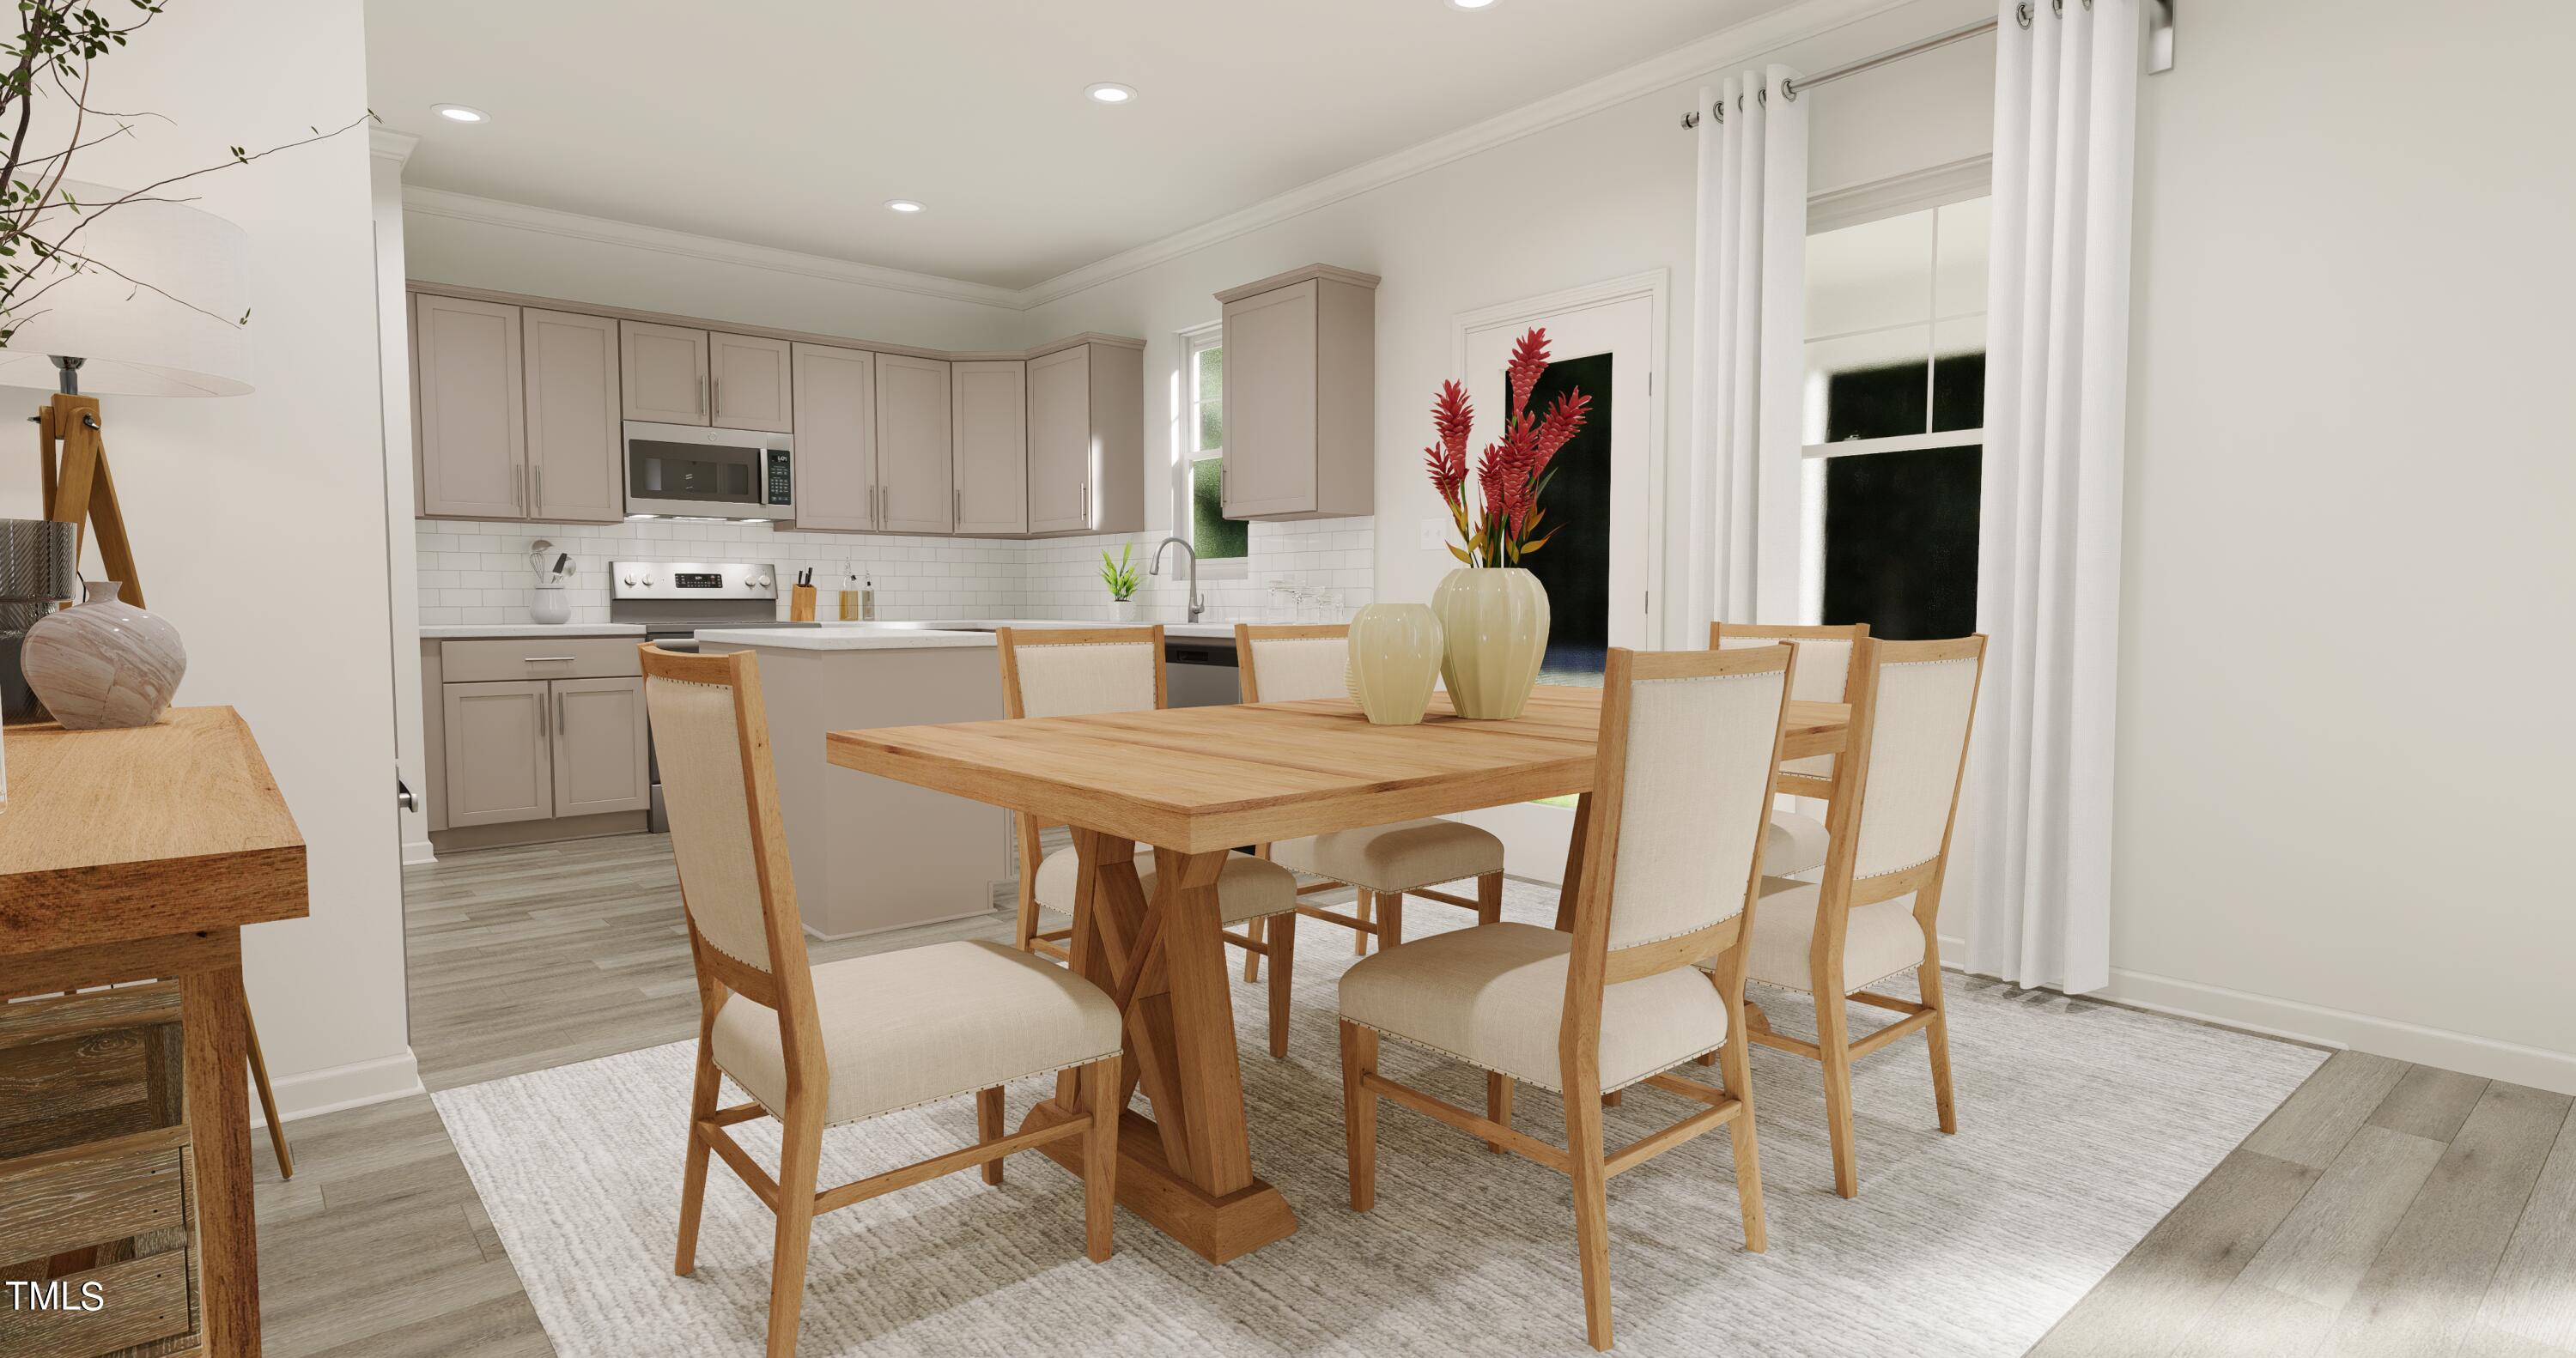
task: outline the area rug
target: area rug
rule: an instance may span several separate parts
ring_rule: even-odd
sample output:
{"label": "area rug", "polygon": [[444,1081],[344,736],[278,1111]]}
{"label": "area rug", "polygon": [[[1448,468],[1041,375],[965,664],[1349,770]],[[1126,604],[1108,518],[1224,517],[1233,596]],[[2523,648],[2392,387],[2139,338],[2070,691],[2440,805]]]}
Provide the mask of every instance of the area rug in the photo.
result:
{"label": "area rug", "polygon": [[[2321,1051],[1954,975],[1949,981],[1960,1134],[1939,1135],[1922,1040],[1909,1037],[1857,1065],[1859,1198],[1833,1195],[1818,1066],[1756,1047],[1754,1081],[1770,1237],[1767,1254],[1744,1252],[1726,1135],[1711,1133],[1609,1183],[1610,1258],[1619,1351],[1644,1355],[2017,1355],[2034,1342],[2322,1061]],[[1255,1166],[1301,1214],[1298,1234],[1224,1267],[1211,1266],[1122,1209],[1113,1261],[1084,1260],[1079,1183],[1042,1155],[1012,1157],[1004,1186],[955,1175],[820,1218],[814,1233],[800,1352],[811,1355],[1586,1353],[1572,1213],[1564,1178],[1394,1106],[1382,1105],[1378,1205],[1366,1216],[1348,1210],[1339,1103],[1335,981],[1352,959],[1345,932],[1310,922],[1301,931],[1290,1058],[1267,1057],[1261,986],[1235,985]],[[671,1274],[691,1051],[680,1043],[438,1093],[435,1102],[559,1355],[730,1355],[762,1352],[773,1218],[719,1163],[712,1172],[694,1277]],[[827,1132],[821,1179],[837,1184],[971,1140],[972,1100],[957,1100]],[[1397,1077],[1480,1107],[1479,1074],[1389,1042],[1382,1062]],[[1608,1141],[1619,1145],[1688,1111],[1674,1097],[1641,1088],[1607,1113]],[[1516,1125],[1561,1143],[1561,1109],[1552,1095],[1523,1087]],[[1799,996],[1756,988],[1778,1029],[1811,1034],[1813,1010]],[[1553,918],[1554,889],[1512,883],[1506,914],[1539,923]],[[1414,933],[1464,925],[1469,914],[1426,903],[1407,912]],[[774,1122],[735,1129],[765,1166],[777,1163]],[[1033,1079],[1009,1090],[1011,1123],[1052,1084]]]}

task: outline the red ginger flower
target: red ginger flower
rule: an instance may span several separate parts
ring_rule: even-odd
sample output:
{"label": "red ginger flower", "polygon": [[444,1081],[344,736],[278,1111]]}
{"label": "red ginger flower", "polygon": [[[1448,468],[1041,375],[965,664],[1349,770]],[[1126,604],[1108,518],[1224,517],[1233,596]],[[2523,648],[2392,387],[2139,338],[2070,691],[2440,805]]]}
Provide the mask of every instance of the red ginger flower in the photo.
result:
{"label": "red ginger flower", "polygon": [[1511,393],[1512,416],[1516,419],[1525,412],[1530,393],[1548,365],[1548,350],[1545,328],[1533,328],[1516,343],[1512,358],[1507,368]]}
{"label": "red ginger flower", "polygon": [[1560,394],[1547,410],[1535,437],[1536,448],[1532,476],[1543,473],[1555,454],[1583,427],[1591,400],[1579,390]]}
{"label": "red ginger flower", "polygon": [[1467,471],[1467,445],[1472,427],[1473,412],[1464,387],[1454,381],[1446,381],[1433,409],[1433,415],[1441,442],[1425,451],[1427,470],[1436,490],[1446,503],[1459,504]]}

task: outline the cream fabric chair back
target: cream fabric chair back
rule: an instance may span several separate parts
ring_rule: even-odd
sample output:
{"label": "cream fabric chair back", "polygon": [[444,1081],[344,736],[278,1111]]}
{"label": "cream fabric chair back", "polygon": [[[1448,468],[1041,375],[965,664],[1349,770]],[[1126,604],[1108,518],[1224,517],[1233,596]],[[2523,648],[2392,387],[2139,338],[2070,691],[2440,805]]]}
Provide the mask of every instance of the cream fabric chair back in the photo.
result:
{"label": "cream fabric chair back", "polygon": [[[765,744],[757,761],[747,756],[743,741],[743,704],[757,701],[757,670],[750,656],[738,657],[744,684],[699,681],[648,672],[645,683],[650,729],[670,816],[672,846],[688,918],[703,942],[736,961],[770,975],[785,970],[772,952],[766,913],[768,906],[755,844],[762,831],[751,793],[753,778],[768,775]],[[793,909],[788,866],[782,855],[768,866],[773,887],[782,891]],[[672,657],[672,659],[736,662],[737,657]],[[756,705],[754,729],[766,727]]]}
{"label": "cream fabric chair back", "polygon": [[1630,682],[1608,939],[1611,950],[1691,933],[1737,916],[1744,907],[1767,814],[1791,659],[1790,649],[1774,644],[1769,664],[1736,672],[1694,677],[1636,678]]}
{"label": "cream fabric chair back", "polygon": [[1011,651],[1005,667],[1006,676],[1016,675],[1016,716],[1034,718],[1156,710],[1161,705],[1163,649],[1160,627],[1086,630],[1051,635],[1044,631],[1010,632],[1003,642]]}
{"label": "cream fabric chair back", "polygon": [[[1330,636],[1308,635],[1266,638],[1253,631],[1250,644],[1255,667],[1258,698],[1262,703],[1349,697],[1348,677],[1349,647],[1346,627],[1336,627]],[[1317,629],[1300,627],[1299,632],[1312,632]]]}
{"label": "cream fabric chair back", "polygon": [[[1867,624],[1824,626],[1780,626],[1712,623],[1712,649],[1731,649],[1789,643],[1799,648],[1791,698],[1802,701],[1839,703],[1847,701],[1847,688],[1857,642],[1868,635]],[[1830,779],[1834,769],[1834,756],[1827,754],[1783,762],[1781,771]]]}
{"label": "cream fabric chair back", "polygon": [[1962,771],[1981,672],[1985,638],[1979,636],[1953,641],[1874,643],[1869,705],[1869,745],[1859,806],[1857,841],[1852,877],[1856,880],[1908,869],[1943,855]]}

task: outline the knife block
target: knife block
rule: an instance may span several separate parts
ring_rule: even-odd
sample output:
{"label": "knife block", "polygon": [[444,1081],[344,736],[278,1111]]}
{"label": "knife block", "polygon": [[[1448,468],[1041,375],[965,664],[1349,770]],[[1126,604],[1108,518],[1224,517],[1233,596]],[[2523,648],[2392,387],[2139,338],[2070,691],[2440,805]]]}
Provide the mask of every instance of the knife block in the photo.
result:
{"label": "knife block", "polygon": [[812,621],[816,620],[817,588],[810,585],[796,585],[791,587],[790,621]]}

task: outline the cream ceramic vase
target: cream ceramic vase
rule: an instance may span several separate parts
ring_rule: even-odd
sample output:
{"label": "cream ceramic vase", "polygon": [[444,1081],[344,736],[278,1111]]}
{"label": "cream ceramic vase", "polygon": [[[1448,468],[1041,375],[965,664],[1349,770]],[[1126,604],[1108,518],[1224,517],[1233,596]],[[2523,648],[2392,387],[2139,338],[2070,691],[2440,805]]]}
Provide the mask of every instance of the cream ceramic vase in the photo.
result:
{"label": "cream ceramic vase", "polygon": [[1529,570],[1515,567],[1463,567],[1450,572],[1434,592],[1431,607],[1445,630],[1446,652],[1442,673],[1454,707],[1460,717],[1495,720],[1514,718],[1521,714],[1543,664],[1550,624],[1549,602],[1543,586]]}
{"label": "cream ceramic vase", "polygon": [[118,582],[89,582],[87,601],[42,619],[28,630],[21,661],[29,686],[63,727],[71,729],[123,728],[153,724],[166,711],[186,670],[186,657],[177,628],[164,619],[118,600]]}
{"label": "cream ceramic vase", "polygon": [[1438,615],[1427,605],[1382,603],[1361,608],[1350,623],[1348,683],[1352,696],[1372,724],[1409,725],[1420,723],[1440,674],[1444,656],[1444,630]]}

